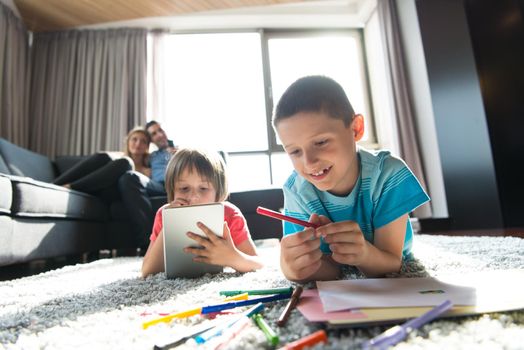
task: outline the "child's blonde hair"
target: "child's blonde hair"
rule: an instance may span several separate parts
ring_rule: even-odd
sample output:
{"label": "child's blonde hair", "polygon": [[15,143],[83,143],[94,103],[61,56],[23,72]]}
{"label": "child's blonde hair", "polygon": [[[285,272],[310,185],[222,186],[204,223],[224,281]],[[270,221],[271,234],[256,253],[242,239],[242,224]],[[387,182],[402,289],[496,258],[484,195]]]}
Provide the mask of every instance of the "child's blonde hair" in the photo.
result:
{"label": "child's blonde hair", "polygon": [[215,201],[219,202],[225,200],[228,195],[228,190],[226,168],[224,160],[218,152],[206,151],[202,149],[188,148],[180,148],[170,160],[166,168],[165,181],[165,186],[169,204],[174,201],[174,194],[175,184],[177,180],[187,168],[189,172],[196,171],[199,176],[206,179],[212,184],[216,191],[216,196]]}

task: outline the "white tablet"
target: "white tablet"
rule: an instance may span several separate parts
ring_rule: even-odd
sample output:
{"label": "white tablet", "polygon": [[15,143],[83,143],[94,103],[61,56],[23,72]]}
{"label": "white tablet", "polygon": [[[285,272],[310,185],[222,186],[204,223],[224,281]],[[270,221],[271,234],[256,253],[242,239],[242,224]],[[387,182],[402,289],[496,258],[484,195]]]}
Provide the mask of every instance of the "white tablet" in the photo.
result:
{"label": "white tablet", "polygon": [[203,223],[217,235],[222,237],[223,232],[224,212],[224,207],[222,203],[212,203],[201,205],[173,207],[164,208],[162,212],[163,218],[164,259],[166,278],[175,278],[179,277],[192,278],[200,276],[206,273],[217,273],[223,271],[223,267],[215,265],[193,261],[194,255],[184,252],[183,249],[189,246],[198,247],[195,241],[187,237],[187,232],[191,231],[204,237],[206,237],[203,231],[198,228],[196,224],[199,221]]}

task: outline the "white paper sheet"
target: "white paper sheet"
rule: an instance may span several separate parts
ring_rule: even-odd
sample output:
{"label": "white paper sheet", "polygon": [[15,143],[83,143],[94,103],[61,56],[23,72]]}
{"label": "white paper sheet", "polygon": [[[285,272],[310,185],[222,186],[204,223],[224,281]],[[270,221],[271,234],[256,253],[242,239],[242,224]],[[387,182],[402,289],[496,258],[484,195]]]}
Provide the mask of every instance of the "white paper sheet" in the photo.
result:
{"label": "white paper sheet", "polygon": [[435,306],[446,300],[451,300],[454,305],[476,305],[476,289],[472,287],[446,283],[433,278],[381,278],[377,279],[342,280],[332,281],[318,281],[317,286],[325,313],[350,309],[367,308],[400,307]]}

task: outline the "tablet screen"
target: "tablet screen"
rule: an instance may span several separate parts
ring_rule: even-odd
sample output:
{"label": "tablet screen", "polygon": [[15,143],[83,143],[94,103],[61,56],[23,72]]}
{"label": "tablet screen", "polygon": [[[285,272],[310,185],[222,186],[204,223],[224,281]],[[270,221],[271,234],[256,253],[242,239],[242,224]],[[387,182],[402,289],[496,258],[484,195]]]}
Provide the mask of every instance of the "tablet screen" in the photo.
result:
{"label": "tablet screen", "polygon": [[204,224],[217,235],[221,237],[223,233],[224,213],[224,208],[222,203],[212,203],[202,205],[171,207],[164,208],[162,213],[163,217],[164,243],[164,259],[166,275],[168,278],[183,277],[196,277],[208,272],[214,273],[222,271],[223,267],[193,261],[194,254],[184,253],[183,248],[190,246],[198,246],[195,241],[186,236],[188,231],[206,237],[203,231],[197,227],[198,220]]}

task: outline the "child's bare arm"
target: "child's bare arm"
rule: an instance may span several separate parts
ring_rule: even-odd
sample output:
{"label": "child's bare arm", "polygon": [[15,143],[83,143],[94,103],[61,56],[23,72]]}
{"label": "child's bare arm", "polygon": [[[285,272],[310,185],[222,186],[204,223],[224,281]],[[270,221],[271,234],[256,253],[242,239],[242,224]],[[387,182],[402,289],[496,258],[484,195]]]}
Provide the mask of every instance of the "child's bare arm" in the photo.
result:
{"label": "child's bare arm", "polygon": [[[145,277],[149,275],[164,271],[164,260],[163,237],[163,228],[159,234],[155,241],[151,242],[145,255],[143,260],[142,271],[142,276]],[[189,204],[184,198],[175,198],[176,199],[165,208],[184,206]]]}
{"label": "child's bare arm", "polygon": [[248,239],[236,246],[237,251],[236,256],[236,261],[229,265],[239,272],[247,272],[255,270],[263,267],[263,263],[261,258],[257,254],[255,245],[251,239]]}
{"label": "child's bare arm", "polygon": [[332,252],[332,259],[341,264],[345,264],[357,266],[366,276],[371,277],[382,276],[387,273],[398,272],[400,268],[402,260],[402,251],[404,240],[407,221],[407,214],[380,228],[374,231],[374,244],[366,241],[357,222],[351,221],[346,221],[328,224],[316,229],[323,236],[326,243],[328,243]]}
{"label": "child's bare arm", "polygon": [[155,241],[151,242],[147,250],[143,260],[142,269],[142,277],[145,277],[149,275],[164,271],[164,260],[163,237],[163,229],[158,236]]}

